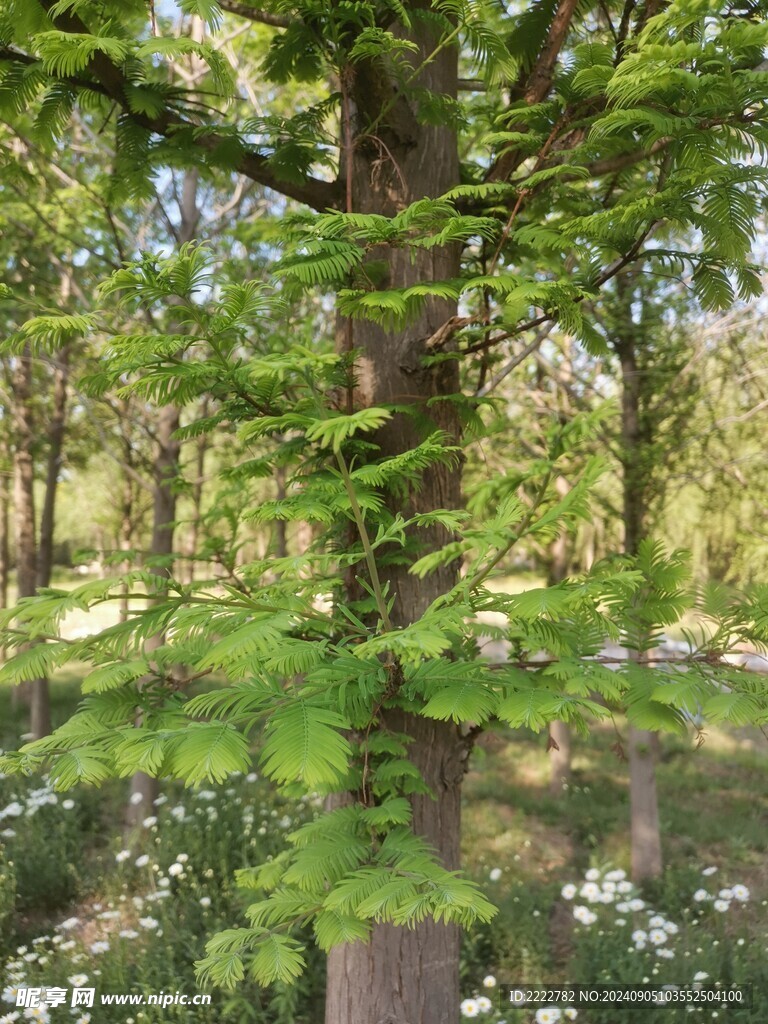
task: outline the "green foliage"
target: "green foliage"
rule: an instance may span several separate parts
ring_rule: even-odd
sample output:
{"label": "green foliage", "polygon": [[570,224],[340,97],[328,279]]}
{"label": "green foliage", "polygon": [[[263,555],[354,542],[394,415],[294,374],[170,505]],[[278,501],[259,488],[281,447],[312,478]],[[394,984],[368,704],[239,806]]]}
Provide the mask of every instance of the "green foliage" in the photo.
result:
{"label": "green foliage", "polygon": [[[319,511],[331,507],[345,521],[345,552],[311,548],[297,577],[291,558],[246,567],[248,587],[222,593],[215,580],[173,583],[143,613],[73,645],[49,639],[68,610],[119,598],[125,585],[137,596],[156,590],[157,578],[147,571],[44,594],[2,614],[10,642],[39,641],[15,655],[2,671],[9,681],[20,682],[73,656],[93,662],[82,709],[54,734],[2,759],[4,771],[49,765],[56,789],[140,771],[181,779],[188,785],[222,781],[251,763],[247,732],[257,725],[264,731],[258,758],[274,782],[307,792],[359,790],[358,802],[324,815],[290,836],[291,848],[254,880],[266,897],[248,911],[253,926],[215,937],[199,967],[201,980],[231,987],[249,974],[263,984],[294,979],[304,968],[303,944],[290,931],[309,921],[322,949],[364,937],[375,921],[411,925],[427,917],[466,924],[491,917],[492,907],[467,880],[443,868],[431,850],[411,832],[408,796],[424,785],[402,742],[381,743],[375,727],[387,712],[399,709],[466,728],[494,720],[538,731],[557,718],[586,731],[589,721],[623,709],[639,728],[685,730],[685,713],[709,712],[715,720],[754,721],[766,718],[765,694],[747,675],[719,665],[733,635],[763,636],[768,622],[762,593],[750,599],[690,588],[684,556],[643,543],[636,558],[602,565],[571,581],[514,595],[493,592],[484,585],[515,545],[528,536],[546,539],[589,513],[588,494],[603,467],[589,463],[581,481],[562,498],[552,486],[559,464],[592,433],[588,424],[552,428],[549,452],[524,477],[475,496],[472,516],[450,508],[405,518],[388,511],[387,495],[455,454],[438,431],[393,459],[377,455],[375,432],[401,412],[395,406],[341,412],[335,398],[348,379],[346,360],[303,349],[258,355],[242,374],[241,340],[280,308],[262,288],[233,286],[217,296],[206,287],[212,266],[205,250],[188,246],[171,258],[142,261],[116,273],[102,290],[105,297],[119,295],[125,311],[140,301],[157,307],[172,298],[177,315],[195,326],[178,361],[179,335],[114,335],[107,372],[127,392],[144,393],[148,377],[161,395],[183,396],[213,386],[224,411],[252,443],[266,444],[267,458],[295,468],[285,499],[260,509],[260,522],[287,516],[320,518],[333,538],[338,526]],[[425,577],[462,554],[466,576],[410,624],[394,626],[389,617],[398,597],[381,586],[371,556],[376,550],[408,552],[422,530],[461,528],[461,538],[411,563],[412,572]],[[679,672],[642,663],[662,633],[698,603],[716,623]],[[514,656],[507,665],[488,666],[474,656],[479,611],[501,613]],[[192,675],[221,670],[232,683],[191,697],[165,687],[166,675],[181,661]],[[358,602],[318,612],[317,598],[335,589],[344,565],[354,566],[362,592]],[[611,672],[593,660],[608,639],[636,651],[638,656]],[[167,641],[148,655],[144,641],[162,629]],[[111,323],[106,310],[88,323]],[[136,704],[142,709],[142,726],[135,725]],[[718,657],[705,653],[711,637]]]}
{"label": "green foliage", "polygon": [[[555,586],[509,596],[488,585],[522,547],[544,546],[590,519],[591,494],[606,466],[584,455],[603,427],[597,416],[553,421],[534,457],[475,487],[466,509],[440,508],[461,460],[460,417],[484,431],[480,399],[457,394],[451,362],[481,353],[483,380],[500,358],[487,352],[542,324],[556,327],[595,359],[609,354],[606,300],[622,272],[688,274],[701,307],[713,311],[758,294],[751,252],[765,188],[765,130],[758,113],[768,90],[759,62],[766,36],[763,16],[696,2],[669,4],[653,15],[609,2],[598,18],[581,6],[569,25],[549,0],[510,13],[480,0],[439,0],[413,9],[400,3],[274,4],[257,17],[279,29],[259,51],[263,76],[290,89],[258,117],[241,117],[247,92],[230,65],[231,46],[185,34],[193,17],[216,31],[226,15],[211,0],[181,0],[184,29],[176,34],[163,16],[147,31],[143,6],[62,2],[33,14],[14,1],[2,21],[0,103],[18,137],[55,145],[75,116],[86,137],[109,135],[111,179],[92,186],[105,203],[119,196],[138,204],[154,195],[153,173],[181,166],[214,182],[233,171],[323,212],[301,215],[265,200],[270,219],[252,263],[246,223],[226,242],[249,259],[222,265],[210,249],[186,242],[168,256],[148,251],[126,260],[98,290],[99,310],[57,312],[25,295],[26,323],[9,314],[3,351],[50,356],[74,341],[101,346],[83,386],[88,396],[183,410],[179,441],[210,443],[225,469],[207,521],[219,520],[200,550],[201,574],[176,578],[169,562],[65,591],[52,587],[0,614],[3,642],[12,650],[0,680],[19,684],[77,658],[88,666],[81,709],[62,727],[0,760],[8,773],[48,768],[58,790],[142,771],[196,785],[248,769],[255,735],[260,765],[278,787],[343,803],[289,836],[289,848],[250,876],[262,899],[249,908],[250,928],[224,930],[210,941],[199,978],[214,984],[293,982],[305,967],[308,926],[322,949],[365,938],[378,922],[412,927],[428,917],[465,926],[492,918],[491,903],[467,878],[449,870],[411,827],[411,797],[431,793],[401,722],[421,719],[449,734],[467,758],[478,729],[498,722],[538,732],[558,718],[586,733],[590,720],[623,712],[639,728],[684,732],[698,712],[735,723],[766,721],[765,690],[724,660],[737,643],[768,638],[765,594],[702,595],[690,583],[685,556],[646,541],[632,557],[604,562]],[[432,66],[448,52],[489,83],[505,82],[475,106],[426,89]],[[424,129],[451,144],[433,158],[465,169],[445,195],[425,195],[409,164]],[[304,553],[249,558],[238,531],[242,523],[257,531],[298,522],[317,528]],[[124,599],[131,613],[94,636],[67,643],[59,634],[67,613]],[[686,617],[705,616],[708,625],[680,665],[658,665],[650,655],[665,632]],[[482,614],[496,615],[510,661],[490,665],[477,656]],[[390,358],[415,385],[368,398]],[[345,325],[337,354],[322,340],[330,292]],[[363,364],[355,350],[355,320],[374,325]],[[187,685],[214,672],[227,682],[191,696]],[[584,471],[565,495],[556,486],[576,461]],[[609,666],[600,653],[609,641],[630,652]],[[267,500],[261,482],[276,476],[281,489]],[[3,260],[13,278],[22,259]]]}

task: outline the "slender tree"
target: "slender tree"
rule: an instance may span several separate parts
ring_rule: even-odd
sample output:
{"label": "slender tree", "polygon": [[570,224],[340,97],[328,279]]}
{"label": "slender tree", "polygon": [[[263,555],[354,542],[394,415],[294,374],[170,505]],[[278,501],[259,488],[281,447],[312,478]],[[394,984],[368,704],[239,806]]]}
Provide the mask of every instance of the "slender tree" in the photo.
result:
{"label": "slender tree", "polygon": [[[565,602],[577,618],[591,582],[555,587],[550,595],[492,599],[481,586],[521,537],[583,511],[586,476],[562,503],[549,489],[564,439],[555,431],[549,460],[533,474],[535,498],[527,509],[498,481],[499,513],[477,536],[456,537],[462,518],[458,440],[473,405],[461,394],[458,360],[482,359],[509,340],[556,321],[594,350],[603,345],[584,304],[640,256],[659,221],[698,225],[704,245],[655,255],[694,266],[696,290],[711,308],[733,300],[732,278],[746,296],[759,286],[748,258],[753,195],[762,177],[743,155],[760,140],[764,75],[754,50],[763,28],[752,10],[538,2],[518,15],[476,3],[287,5],[262,11],[247,4],[185,0],[183,7],[215,24],[223,10],[275,29],[263,73],[278,84],[325,80],[327,87],[295,116],[253,119],[220,51],[111,2],[98,7],[41,1],[39,15],[7,19],[15,34],[0,49],[22,108],[39,102],[21,85],[35,73],[46,94],[38,110],[56,109],[63,123],[75,98],[86,94],[92,109],[113,121],[122,180],[138,188],[147,171],[170,160],[231,169],[320,214],[289,220],[281,237],[285,282],[338,291],[337,361],[293,351],[292,369],[252,367],[262,390],[245,380],[231,347],[260,309],[252,290],[230,289],[212,320],[193,296],[201,257],[184,248],[176,262],[149,259],[112,278],[112,293],[125,292],[136,304],[172,306],[182,296],[186,312],[219,344],[212,391],[226,382],[229,415],[248,433],[294,432],[311,459],[293,509],[323,522],[323,495],[349,524],[344,571],[334,578],[339,618],[325,640],[346,636],[336,653],[365,661],[369,675],[355,674],[356,705],[323,705],[332,689],[315,677],[302,689],[309,659],[295,611],[256,628],[250,594],[218,610],[228,654],[206,634],[223,667],[236,678],[238,644],[267,653],[259,628],[299,643],[302,654],[281,671],[296,699],[270,695],[263,755],[277,779],[330,784],[332,809],[318,828],[332,868],[320,866],[310,836],[297,837],[294,862],[285,870],[293,905],[268,896],[252,913],[254,928],[213,941],[202,977],[229,983],[242,976],[245,955],[262,980],[290,977],[302,967],[296,940],[269,927],[300,917],[315,918],[319,942],[329,949],[326,1021],[434,1024],[457,1018],[459,925],[489,914],[487,902],[452,873],[458,867],[461,781],[477,730],[471,726],[495,712],[511,725],[579,717],[589,698],[549,691],[524,654],[558,643],[558,619],[546,602]],[[105,775],[117,762],[197,781],[243,765],[243,749],[226,723],[197,721],[182,735],[166,735],[145,695],[136,698],[156,725],[159,747],[126,737],[124,746],[92,755]],[[475,609],[515,610],[514,644],[527,668],[467,668],[464,624]],[[459,101],[459,58],[471,61],[492,89],[492,133],[475,123],[483,142],[472,147],[461,133],[470,111]],[[146,340],[146,381],[160,400],[169,380],[187,379],[168,334],[156,352]],[[173,62],[194,51],[210,70],[206,85],[231,103],[229,119],[186,87]],[[573,654],[571,685],[591,671],[578,658],[594,651],[598,605],[575,639],[559,637]],[[483,237],[494,251],[484,273],[462,275],[461,255]],[[199,672],[215,663],[194,648],[191,620],[200,609],[175,607]],[[650,589],[663,560],[645,547],[638,554]],[[63,754],[62,782],[78,777],[77,754]],[[675,585],[648,607],[668,608],[681,599]],[[142,626],[163,624],[171,612],[158,603]],[[748,226],[735,241],[721,213]],[[308,623],[319,617],[310,600],[301,604]],[[377,758],[401,781],[392,789]],[[341,687],[342,665],[324,668]],[[280,601],[297,600],[297,579]],[[468,578],[458,579],[462,555],[469,562]],[[338,731],[351,728],[356,754]],[[683,570],[675,562],[667,573],[674,583]]]}

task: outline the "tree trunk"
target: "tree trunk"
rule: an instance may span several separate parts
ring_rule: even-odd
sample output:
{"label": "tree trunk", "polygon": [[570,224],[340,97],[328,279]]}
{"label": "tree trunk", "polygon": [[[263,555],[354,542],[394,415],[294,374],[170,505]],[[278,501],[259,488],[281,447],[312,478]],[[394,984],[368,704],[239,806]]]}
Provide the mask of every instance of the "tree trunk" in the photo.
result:
{"label": "tree trunk", "polygon": [[[209,444],[208,436],[203,434],[196,440],[195,451],[195,478],[192,485],[192,513],[189,542],[188,582],[193,582],[195,578],[195,559],[197,554],[202,518],[202,506],[204,486],[205,462]],[[203,401],[199,416],[204,419],[209,413],[209,402],[207,396]]]}
{"label": "tree trunk", "polygon": [[[17,583],[17,599],[34,596],[37,583],[37,550],[34,493],[34,420],[32,407],[33,365],[28,344],[21,355],[17,358],[12,380],[14,426],[15,430],[14,483],[15,536]],[[22,693],[30,708],[30,732],[33,738],[39,738],[50,733],[50,718],[47,681],[35,680],[24,686]]]}
{"label": "tree trunk", "polygon": [[13,375],[13,413],[15,433],[14,472],[14,494],[17,589],[19,598],[33,596],[36,588],[37,574],[37,556],[34,493],[34,423],[31,403],[32,385],[32,362],[28,345],[17,360]]}
{"label": "tree trunk", "polygon": [[[622,379],[622,438],[624,549],[627,554],[635,555],[647,529],[648,460],[651,437],[646,436],[648,429],[642,415],[641,380],[638,370],[634,326],[631,314],[631,293],[625,293],[619,281],[618,292],[624,306],[620,340],[614,343],[620,359]],[[663,864],[655,770],[658,736],[654,733],[629,726],[629,747],[631,850],[632,879],[636,882],[661,875]]]}
{"label": "tree trunk", "polygon": [[37,559],[37,582],[39,587],[48,587],[52,577],[56,496],[62,461],[63,446],[66,428],[67,397],[70,351],[66,345],[59,353],[54,373],[51,414],[48,432],[48,452],[45,491],[40,524],[39,545]]}
{"label": "tree trunk", "polygon": [[663,865],[655,770],[655,755],[658,739],[657,733],[629,727],[629,755],[631,822],[631,872],[633,881],[638,883],[646,879],[655,878],[661,874]]}
{"label": "tree trunk", "polygon": [[[438,924],[428,920],[411,929],[386,925],[375,926],[371,939],[367,944],[357,943],[336,947],[329,953],[325,1024],[446,1024],[457,1020],[460,997],[458,982],[460,931],[458,926]],[[460,857],[460,795],[465,763],[465,750],[455,729],[442,723],[394,712],[386,717],[386,727],[407,734],[413,739],[409,755],[433,790],[436,799],[421,796],[414,799],[413,829],[438,848],[443,863],[450,869],[458,869]]]}
{"label": "tree trunk", "polygon": [[[287,535],[287,523],[283,518],[275,519],[273,539],[274,547],[274,553],[276,558],[286,558],[288,554]],[[286,475],[285,466],[280,465],[275,468],[276,496],[278,502],[286,498]]]}
{"label": "tree trunk", "polygon": [[[377,924],[369,942],[334,947],[328,958],[326,1024],[446,1024],[457,1019],[459,1002],[459,929],[427,921],[409,929]],[[440,195],[458,182],[457,142],[451,128],[418,124],[408,102],[390,88],[382,69],[360,64],[352,81],[347,144],[354,133],[357,143],[342,158],[348,178],[348,209],[390,216],[414,200]],[[340,322],[340,346],[359,349],[356,407],[393,403],[413,403],[433,419],[434,427],[458,438],[457,418],[450,402],[439,402],[427,409],[428,399],[459,392],[457,364],[450,360],[426,369],[423,365],[427,339],[457,311],[451,302],[430,300],[403,331],[388,331],[371,323]],[[434,799],[414,798],[414,830],[434,846],[448,869],[459,867],[460,790],[467,752],[456,727],[391,710],[385,717],[386,725],[411,737],[410,754],[434,792]],[[459,272],[458,249],[450,247],[428,251],[393,248],[370,253],[384,267],[381,288],[410,286],[416,282],[454,278]],[[457,566],[446,566],[421,581],[408,574],[407,566],[387,565],[381,555],[378,568],[395,598],[392,617],[396,626],[411,622],[455,582]],[[403,513],[460,507],[460,467],[442,465],[425,472],[421,489],[409,496]],[[449,46],[438,52],[416,83],[439,94],[456,95],[456,50]],[[398,415],[379,431],[376,440],[385,456],[400,453],[422,439],[412,417]],[[436,40],[422,27],[411,35],[419,47],[413,63],[421,62],[434,49]],[[423,539],[425,549],[443,545],[448,538],[443,530],[435,529]],[[375,134],[365,128],[378,118]],[[347,590],[354,596],[355,586],[350,579]],[[386,108],[386,121],[378,116]]]}
{"label": "tree trunk", "polygon": [[569,726],[564,721],[552,721],[549,726],[550,792],[553,796],[558,796],[570,783],[572,776],[571,753],[571,732]]}
{"label": "tree trunk", "polygon": [[[180,443],[173,437],[180,424],[179,409],[172,405],[165,405],[159,411],[155,429],[156,452],[153,470],[154,481],[153,524],[150,552],[152,559],[157,561],[150,570],[161,579],[167,578],[171,572],[174,548],[174,524],[176,516],[176,496],[175,487],[179,469]],[[180,203],[180,226],[178,230],[178,242],[182,244],[193,240],[200,213],[196,205],[198,173],[195,169],[184,174]],[[158,780],[138,771],[132,778],[128,818],[129,824],[135,824],[151,813],[152,806],[159,793]],[[149,654],[164,643],[163,634],[147,639],[144,650]]]}
{"label": "tree trunk", "polygon": [[[70,349],[66,346],[60,351],[54,371],[51,411],[47,438],[48,447],[45,488],[36,558],[36,585],[41,588],[50,586],[52,574],[56,499],[66,425],[67,395]],[[31,719],[30,730],[35,739],[50,734],[51,729],[49,680],[43,676],[31,681]]]}
{"label": "tree trunk", "polygon": [[[123,472],[120,512],[119,545],[120,550],[125,553],[125,558],[122,564],[122,571],[127,573],[130,569],[130,559],[128,553],[132,550],[134,526],[133,522],[134,502],[134,483],[125,468]],[[119,609],[120,621],[127,622],[129,605],[128,596],[128,584],[123,586]]]}
{"label": "tree trunk", "polygon": [[[4,442],[0,447],[0,608],[8,608],[9,568],[9,509],[10,501],[9,484],[10,472],[8,466],[8,457],[7,446]],[[0,647],[0,658],[5,658],[5,649]]]}
{"label": "tree trunk", "polygon": [[[551,795],[558,796],[570,782],[572,775],[571,758],[572,754],[570,729],[566,722],[554,721],[549,724],[549,741],[548,745],[550,766],[550,777],[549,788]],[[550,547],[547,577],[547,586],[553,586],[567,578],[569,567],[569,540],[567,531],[563,529]],[[558,476],[556,480],[556,489],[560,498],[564,498],[570,490],[570,486],[563,476]]]}
{"label": "tree trunk", "polygon": [[[170,572],[174,546],[174,523],[176,511],[175,481],[178,473],[179,443],[173,436],[179,425],[179,412],[174,406],[166,405],[159,410],[156,431],[157,450],[154,465],[154,491],[153,524],[150,553],[151,557],[158,560],[149,570],[162,579],[167,578]],[[151,808],[159,792],[157,779],[138,771],[132,778],[131,793],[128,815],[129,824],[135,824],[151,813]],[[148,638],[145,644],[145,652],[149,654],[165,642],[162,634]]]}

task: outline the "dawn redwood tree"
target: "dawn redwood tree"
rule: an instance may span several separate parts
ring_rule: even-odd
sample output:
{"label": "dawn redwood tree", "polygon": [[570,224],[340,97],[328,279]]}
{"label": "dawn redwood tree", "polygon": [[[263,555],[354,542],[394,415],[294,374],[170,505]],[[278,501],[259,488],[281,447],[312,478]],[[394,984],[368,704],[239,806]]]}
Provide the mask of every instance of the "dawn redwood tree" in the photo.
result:
{"label": "dawn redwood tree", "polygon": [[[327,1024],[440,1024],[458,1015],[458,926],[491,913],[486,901],[458,876],[461,782],[474,739],[487,718],[540,728],[556,718],[583,723],[582,711],[602,714],[583,689],[616,688],[616,677],[581,662],[606,636],[601,601],[641,588],[648,611],[614,628],[630,642],[681,608],[682,564],[643,546],[636,569],[504,600],[481,586],[519,538],[537,530],[541,541],[584,510],[584,481],[558,503],[550,486],[564,439],[554,430],[549,462],[533,473],[535,500],[526,509],[499,480],[497,517],[461,538],[460,433],[476,405],[461,394],[458,359],[495,359],[499,346],[554,321],[593,348],[603,344],[584,309],[620,271],[639,258],[656,223],[697,226],[702,245],[650,255],[692,266],[700,299],[714,309],[758,288],[745,235],[736,246],[730,228],[753,217],[750,197],[763,180],[750,155],[763,144],[762,17],[758,9],[685,2],[669,5],[541,0],[517,14],[477,2],[277,3],[261,10],[246,3],[181,0],[180,8],[216,28],[224,13],[272,28],[262,74],[277,85],[326,82],[293,116],[254,117],[214,42],[171,33],[152,5],[4,0],[0,54],[5,102],[64,130],[71,105],[80,101],[115,128],[117,174],[133,180],[170,163],[236,172],[320,214],[288,218],[281,239],[283,281],[338,292],[337,362],[294,350],[290,367],[256,360],[252,377],[240,366],[237,347],[263,311],[252,289],[231,288],[212,311],[194,297],[203,276],[200,255],[188,247],[167,264],[147,257],[115,276],[104,295],[121,292],[148,308],[181,300],[191,321],[217,344],[215,369],[175,358],[200,339],[145,338],[145,382],[155,395],[212,392],[246,433],[289,436],[286,444],[312,457],[274,517],[293,513],[328,524],[323,500],[349,524],[343,574],[335,583],[339,614],[326,637],[304,635],[321,614],[304,602],[305,626],[252,595],[192,599],[183,588],[111,637],[74,646],[99,665],[84,685],[105,704],[121,695],[131,715],[154,696],[131,687],[151,669],[161,683],[174,658],[199,671],[216,664],[235,678],[247,651],[275,666],[277,637],[301,649],[282,671],[298,687],[310,667],[307,693],[250,696],[268,717],[265,761],[274,779],[333,784],[328,822],[296,840],[284,876],[258,874],[256,886],[275,892],[251,911],[252,927],[219,936],[201,966],[202,978],[230,984],[242,976],[244,959],[261,980],[288,979],[301,969],[301,946],[281,929],[295,920],[313,920],[318,941],[329,950]],[[140,768],[198,781],[244,765],[244,753],[226,719],[180,727],[172,693],[165,711],[148,714],[134,731],[113,705],[110,729],[86,740],[78,725],[19,756],[25,765],[55,755],[60,785]],[[485,607],[508,613],[518,662],[494,672],[469,660],[472,614]],[[209,66],[206,91],[231,102],[227,116],[175,73],[175,61],[192,52]],[[138,637],[174,622],[174,643],[125,664],[117,637]],[[328,704],[350,651],[365,666],[341,715]],[[540,648],[569,655],[553,692],[552,677],[525,658]],[[491,247],[483,274],[463,259],[480,237]],[[67,323],[71,328],[110,330],[95,313]],[[305,589],[300,574],[275,591],[283,602]],[[20,611],[38,629],[52,600]],[[218,695],[185,705],[190,714],[215,710]],[[73,651],[51,643],[39,657],[66,659]],[[126,355],[116,350],[106,371],[118,380]],[[627,706],[649,712],[648,693]],[[262,647],[257,621],[268,631],[270,654]],[[337,657],[326,666],[313,660],[328,649]],[[356,756],[341,734],[352,725]]]}

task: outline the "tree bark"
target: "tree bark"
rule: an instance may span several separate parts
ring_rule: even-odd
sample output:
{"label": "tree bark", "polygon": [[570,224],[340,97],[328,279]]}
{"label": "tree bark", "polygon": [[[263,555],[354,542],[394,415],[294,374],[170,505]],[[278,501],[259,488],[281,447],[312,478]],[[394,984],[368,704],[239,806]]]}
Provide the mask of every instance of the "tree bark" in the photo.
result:
{"label": "tree bark", "polygon": [[[161,579],[165,579],[171,574],[174,548],[174,527],[176,515],[176,495],[175,486],[179,471],[180,442],[173,437],[180,424],[179,409],[172,405],[165,405],[159,409],[155,432],[156,451],[153,469],[154,484],[153,493],[153,524],[150,551],[151,558],[157,561],[150,570]],[[193,169],[184,174],[179,204],[180,224],[177,232],[178,242],[183,244],[193,239],[199,219],[197,200],[198,171]],[[152,806],[159,793],[158,780],[138,771],[132,778],[128,818],[129,825],[136,823],[151,813]],[[148,638],[144,649],[149,654],[164,643],[163,634]],[[201,32],[201,24],[197,24],[197,33]]]}
{"label": "tree bark", "polygon": [[[460,929],[456,926],[426,921],[411,929],[386,925],[375,926],[370,942],[334,947],[328,958],[325,1024],[446,1024],[457,1020],[460,998],[458,980]],[[413,829],[436,847],[446,867],[453,870],[460,866],[460,797],[466,752],[455,729],[438,722],[394,712],[387,716],[385,726],[412,738],[409,754],[436,796],[414,798]]]}
{"label": "tree bark", "polygon": [[[174,525],[176,510],[175,480],[178,474],[179,443],[173,436],[179,425],[179,412],[174,406],[166,405],[159,410],[156,431],[156,441],[157,447],[154,465],[154,490],[153,525],[150,552],[151,558],[158,560],[149,569],[161,579],[166,579],[170,573],[174,546]],[[142,772],[137,772],[132,778],[128,818],[129,824],[135,824],[151,813],[152,806],[159,793],[158,780]],[[162,634],[148,638],[145,644],[145,651],[149,654],[164,642]]]}
{"label": "tree bark", "polygon": [[[569,726],[564,721],[552,721],[549,726],[549,745],[550,777],[549,788],[551,795],[558,796],[570,782],[572,775],[571,758],[572,754],[571,733]],[[550,547],[547,577],[547,586],[553,586],[567,578],[569,567],[569,552],[568,533],[564,528]],[[555,482],[558,495],[561,499],[569,492],[570,486],[564,477],[559,476]]]}
{"label": "tree bark", "polygon": [[570,783],[572,776],[571,751],[571,732],[569,726],[563,721],[551,721],[549,726],[550,792],[553,796],[558,796]]}
{"label": "tree bark", "polygon": [[[377,924],[369,942],[336,946],[328,956],[326,1024],[443,1024],[457,1019],[459,1002],[459,929],[428,921],[409,929]],[[358,64],[351,84],[350,120],[356,144],[341,157],[347,172],[348,209],[390,216],[414,200],[440,195],[458,182],[457,140],[451,128],[418,124],[406,98],[386,90],[391,86],[377,68]],[[433,427],[459,438],[458,420],[450,402],[438,402],[427,409],[429,399],[459,392],[458,368],[454,360],[425,369],[426,340],[457,310],[451,302],[431,299],[403,331],[388,331],[372,323],[339,323],[340,347],[359,350],[355,407],[408,402],[433,419]],[[466,752],[457,727],[392,710],[384,714],[384,725],[410,736],[409,754],[432,789],[435,798],[414,798],[414,829],[433,846],[448,869],[459,867],[460,795]],[[385,266],[381,287],[405,287],[417,282],[453,278],[459,273],[459,255],[455,246],[432,250],[383,249],[370,255]],[[445,566],[421,582],[408,574],[406,566],[388,564],[382,555],[378,568],[395,598],[391,619],[399,626],[417,619],[435,598],[455,583],[457,566]],[[409,495],[403,513],[460,507],[460,466],[441,465],[426,472],[420,490]],[[418,78],[418,85],[441,94],[456,96],[457,52],[449,46],[438,52]],[[397,415],[375,437],[383,455],[400,454],[422,438],[411,416]],[[423,26],[410,36],[420,47],[413,63],[422,62],[437,42]],[[449,537],[437,528],[423,539],[424,549],[443,545]],[[380,118],[374,134],[365,131],[391,100],[385,124]],[[350,581],[347,590],[354,596],[355,585]]]}
{"label": "tree bark", "polygon": [[[32,406],[33,379],[33,365],[28,344],[16,361],[12,379],[14,432],[15,436],[14,467],[14,492],[17,599],[34,596],[37,584],[37,549],[34,492],[34,418]],[[40,738],[50,732],[50,715],[47,680],[34,680],[23,687],[22,694],[30,709],[30,732],[33,738]]]}
{"label": "tree bark", "polygon": [[49,587],[52,574],[56,499],[58,483],[61,470],[63,447],[66,429],[67,398],[70,352],[69,347],[64,346],[59,353],[54,371],[51,413],[48,432],[48,451],[44,499],[41,513],[39,543],[37,558],[37,583],[39,587]]}
{"label": "tree bark", "polygon": [[[638,371],[635,332],[631,311],[631,293],[621,278],[616,284],[621,305],[620,338],[614,343],[620,362],[622,381],[622,439],[624,551],[635,556],[647,530],[648,459],[651,440],[647,418],[643,418],[641,378]],[[654,733],[629,726],[630,819],[632,879],[637,882],[661,875],[663,863],[655,768],[659,737]]]}
{"label": "tree bark", "polygon": [[[45,487],[36,557],[36,586],[42,588],[50,585],[52,575],[56,500],[66,426],[68,380],[70,351],[68,346],[64,346],[59,353],[53,376],[52,403],[47,438],[48,446]],[[36,739],[51,733],[50,698],[50,685],[47,677],[41,676],[31,681],[31,710],[30,731]]]}
{"label": "tree bark", "polygon": [[[274,553],[276,558],[286,558],[288,554],[287,535],[287,524],[285,520],[280,518],[275,521],[273,538],[274,548]],[[286,497],[286,474],[285,467],[281,465],[275,468],[276,497],[279,502]]]}
{"label": "tree bark", "polygon": [[[9,570],[9,517],[10,495],[9,481],[11,474],[7,443],[3,441],[0,445],[0,608],[8,608]],[[0,660],[5,658],[5,648],[0,648]]]}
{"label": "tree bark", "polygon": [[659,736],[655,732],[629,727],[629,755],[631,822],[631,872],[633,881],[638,883],[646,879],[656,878],[661,874],[663,865],[655,770],[655,754]]}
{"label": "tree bark", "polygon": [[[203,434],[195,442],[195,478],[192,485],[192,514],[189,538],[188,582],[193,582],[195,578],[196,557],[198,548],[202,518],[202,507],[204,488],[205,460],[209,445],[208,435]],[[209,415],[209,404],[207,396],[203,401],[200,413],[201,419]]]}

